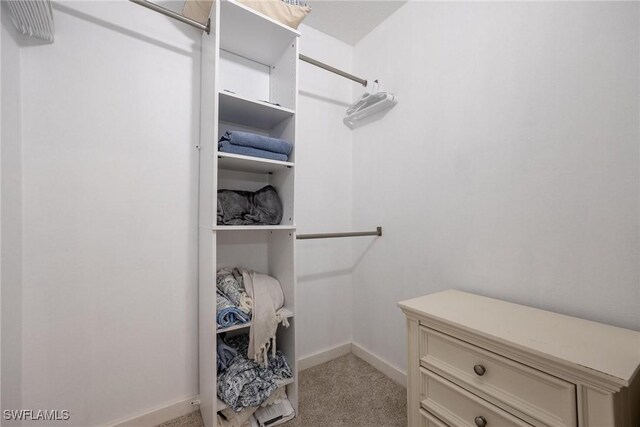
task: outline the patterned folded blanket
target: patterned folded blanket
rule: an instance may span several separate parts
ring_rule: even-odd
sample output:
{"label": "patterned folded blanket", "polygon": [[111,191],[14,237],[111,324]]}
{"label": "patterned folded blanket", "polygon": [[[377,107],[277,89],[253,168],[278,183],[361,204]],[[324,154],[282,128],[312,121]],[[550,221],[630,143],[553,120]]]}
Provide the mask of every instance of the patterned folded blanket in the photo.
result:
{"label": "patterned folded blanket", "polygon": [[243,283],[242,273],[237,269],[223,268],[218,271],[216,275],[216,283],[217,289],[221,292],[235,305],[247,314],[250,314],[252,309],[252,299],[248,296]]}
{"label": "patterned folded blanket", "polygon": [[238,354],[231,362],[225,372],[218,376],[217,389],[218,397],[237,413],[246,407],[261,405],[278,387],[276,382],[292,377],[292,372],[283,354],[279,350],[274,354],[270,354],[267,366],[263,367],[245,357],[249,343],[248,335],[238,335],[228,339],[228,344],[236,349]]}
{"label": "patterned folded blanket", "polygon": [[232,326],[239,323],[245,323],[250,321],[251,317],[236,306],[221,292],[217,290],[216,293],[216,320],[219,328],[224,328]]}

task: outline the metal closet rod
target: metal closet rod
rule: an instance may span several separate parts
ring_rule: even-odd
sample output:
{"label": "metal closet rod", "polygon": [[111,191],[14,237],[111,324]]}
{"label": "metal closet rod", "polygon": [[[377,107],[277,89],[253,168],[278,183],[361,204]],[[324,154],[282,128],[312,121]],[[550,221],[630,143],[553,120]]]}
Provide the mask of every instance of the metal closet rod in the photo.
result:
{"label": "metal closet rod", "polygon": [[341,70],[321,62],[309,57],[299,53],[299,59],[303,61],[341,76],[356,82],[366,87],[368,83],[366,79],[363,79]]}
{"label": "metal closet rod", "polygon": [[[164,15],[182,22],[210,34],[210,19],[204,24],[189,18],[157,4],[146,0],[129,0],[132,2]],[[356,82],[366,87],[368,83],[366,79],[363,79],[346,72],[302,54],[299,54],[299,59],[303,61]]]}
{"label": "metal closet rod", "polygon": [[354,237],[373,236],[382,236],[382,227],[378,227],[375,231],[354,232],[336,233],[330,233],[308,234],[300,234],[295,237],[299,240],[330,238]]}

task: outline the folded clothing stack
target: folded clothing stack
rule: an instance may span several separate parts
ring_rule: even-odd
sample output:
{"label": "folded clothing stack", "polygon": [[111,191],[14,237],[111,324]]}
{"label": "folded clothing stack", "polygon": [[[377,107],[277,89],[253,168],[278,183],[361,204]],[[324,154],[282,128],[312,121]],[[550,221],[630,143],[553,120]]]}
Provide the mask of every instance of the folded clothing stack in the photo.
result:
{"label": "folded clothing stack", "polygon": [[250,314],[245,313],[238,307],[231,302],[225,294],[217,290],[216,293],[216,319],[218,328],[226,328],[237,324],[249,322],[251,318]]}
{"label": "folded clothing stack", "polygon": [[218,150],[222,152],[281,161],[287,161],[292,151],[293,146],[290,142],[280,139],[260,135],[247,132],[233,131],[228,131],[219,139]]}
{"label": "folded clothing stack", "polygon": [[245,323],[251,320],[252,302],[245,289],[243,283],[242,273],[236,269],[223,268],[216,273],[216,320],[218,328],[226,328],[241,323]]}

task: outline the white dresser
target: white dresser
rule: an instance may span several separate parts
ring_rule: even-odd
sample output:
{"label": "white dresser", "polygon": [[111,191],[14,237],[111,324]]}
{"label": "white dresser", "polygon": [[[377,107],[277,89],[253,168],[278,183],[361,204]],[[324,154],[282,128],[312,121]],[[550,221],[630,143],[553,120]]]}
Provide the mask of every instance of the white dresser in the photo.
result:
{"label": "white dresser", "polygon": [[611,326],[458,291],[451,290],[403,301],[399,305],[407,317],[408,333],[408,426],[413,427],[495,427],[520,426],[639,427],[640,421],[640,332]]}

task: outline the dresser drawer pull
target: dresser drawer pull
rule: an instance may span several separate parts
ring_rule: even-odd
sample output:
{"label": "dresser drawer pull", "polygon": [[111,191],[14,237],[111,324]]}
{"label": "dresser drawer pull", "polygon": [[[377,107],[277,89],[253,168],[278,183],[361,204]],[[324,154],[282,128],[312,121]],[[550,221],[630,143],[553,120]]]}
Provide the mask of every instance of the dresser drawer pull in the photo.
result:
{"label": "dresser drawer pull", "polygon": [[480,427],[484,427],[488,424],[487,423],[486,419],[482,416],[479,416],[474,419],[476,426]]}
{"label": "dresser drawer pull", "polygon": [[486,369],[483,365],[479,364],[476,364],[473,369],[474,369],[474,371],[478,376],[482,376],[486,373]]}

